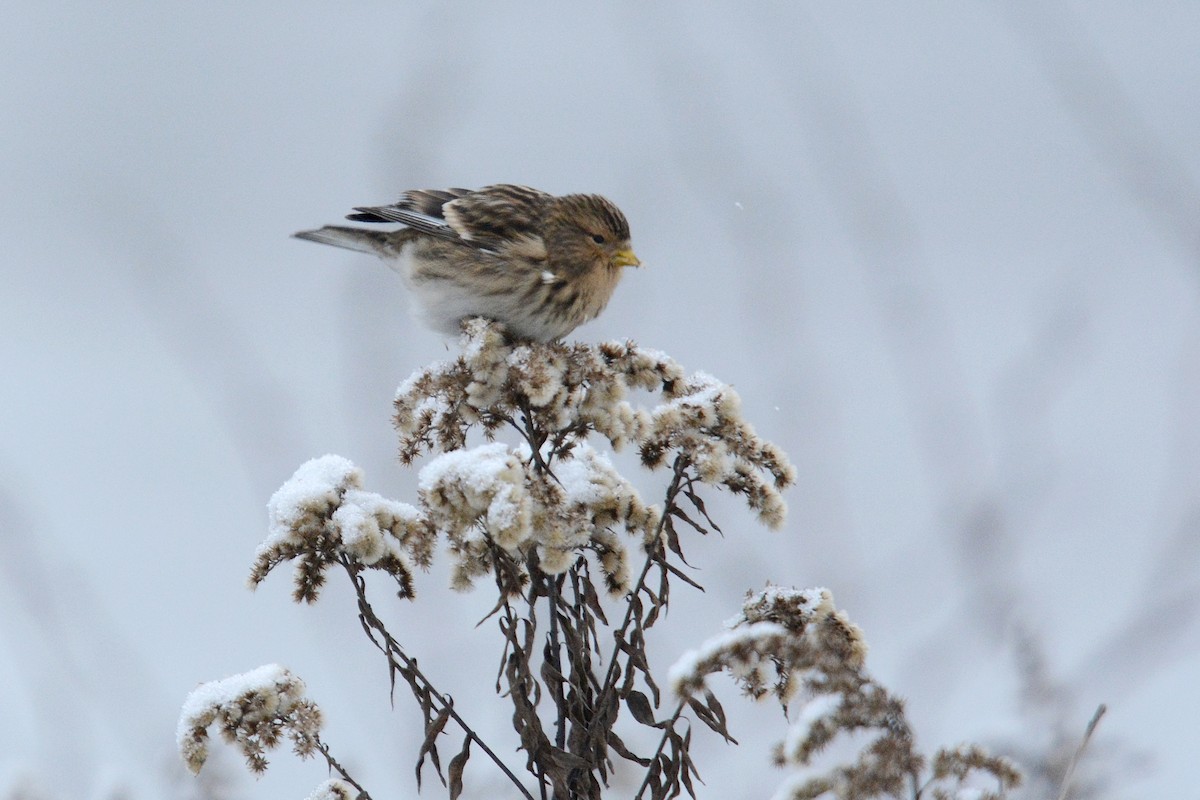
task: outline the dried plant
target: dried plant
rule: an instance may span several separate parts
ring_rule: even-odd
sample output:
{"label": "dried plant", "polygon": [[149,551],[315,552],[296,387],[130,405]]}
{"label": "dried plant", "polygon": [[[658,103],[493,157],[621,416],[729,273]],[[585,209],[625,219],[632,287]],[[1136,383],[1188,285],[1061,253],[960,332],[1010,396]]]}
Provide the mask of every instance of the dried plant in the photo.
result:
{"label": "dried plant", "polygon": [[[813,800],[820,797],[866,800],[870,798],[913,798],[998,800],[1020,783],[1020,774],[1009,760],[988,755],[981,747],[971,745],[939,750],[930,761],[916,750],[914,736],[905,715],[904,704],[864,672],[867,647],[860,629],[834,607],[831,593],[825,589],[795,590],[772,586],[748,597],[739,615],[727,623],[729,629],[683,657],[670,671],[672,688],[687,699],[703,689],[706,676],[722,670],[730,672],[746,694],[757,700],[774,696],[786,711],[792,703],[800,704],[799,713],[773,754],[777,766],[811,767],[816,756],[841,735],[862,743],[855,760],[815,775],[808,769],[799,771],[776,793],[777,800]],[[988,789],[977,788],[970,780],[980,775],[992,779]]]}
{"label": "dried plant", "polygon": [[198,773],[207,758],[208,727],[216,723],[224,739],[238,746],[252,771],[260,774],[268,766],[264,751],[275,747],[286,735],[293,741],[295,753],[306,758],[317,749],[321,715],[314,703],[303,696],[304,683],[279,665],[266,665],[248,673],[204,684],[190,694],[182,711],[176,739],[184,762],[193,774]]}
{"label": "dried plant", "polygon": [[[1019,779],[1009,764],[972,747],[940,751],[929,762],[915,751],[902,703],[865,675],[862,632],[834,608],[828,591],[769,589],[750,598],[727,631],[681,659],[668,675],[674,698],[665,698],[646,651],[646,636],[668,607],[673,580],[698,586],[687,573],[683,534],[718,531],[700,494],[704,485],[733,492],[769,527],[780,527],[787,511],[780,492],[795,480],[795,471],[779,448],[760,439],[742,417],[736,391],[706,374],[689,375],[666,355],[628,343],[585,344],[512,342],[495,322],[465,322],[461,356],[420,370],[399,387],[394,406],[403,465],[424,457],[416,506],[391,501],[363,489],[363,473],[346,459],[330,455],[307,462],[271,497],[269,535],[258,549],[249,581],[253,588],[284,562],[294,562],[294,599],[314,603],[332,568],[345,574],[356,592],[359,623],[388,664],[392,687],[406,684],[421,710],[425,733],[415,764],[419,788],[427,759],[453,799],[462,795],[464,769],[473,751],[481,752],[525,798],[599,798],[622,761],[642,771],[636,798],[668,798],[695,791],[690,717],[732,742],[722,705],[703,683],[711,672],[729,669],[751,697],[805,703],[776,757],[778,765],[804,765],[838,734],[877,733],[853,764],[786,785],[779,797],[950,796],[974,773],[990,774],[997,787],[977,797],[999,797]],[[452,588],[465,591],[485,580],[497,590],[493,616],[503,637],[496,690],[510,702],[524,764],[510,766],[478,734],[378,616],[367,591],[371,573],[389,575],[400,598],[414,598],[414,571],[429,567],[440,544],[451,561]],[[194,772],[204,763],[208,727],[216,723],[257,772],[267,765],[262,753],[288,735],[301,757],[320,753],[338,777],[319,786],[312,800],[369,798],[319,738],[320,715],[291,674],[273,667],[200,687],[189,699],[180,722],[180,751]],[[601,439],[615,451],[633,446],[645,468],[665,473],[659,502],[647,503],[594,443]],[[618,734],[618,719],[660,731],[654,752],[635,753]],[[462,743],[444,768],[440,747],[456,728]],[[631,392],[652,397],[651,403],[635,404]],[[610,623],[605,602],[622,610]],[[516,443],[497,441],[508,430]]]}

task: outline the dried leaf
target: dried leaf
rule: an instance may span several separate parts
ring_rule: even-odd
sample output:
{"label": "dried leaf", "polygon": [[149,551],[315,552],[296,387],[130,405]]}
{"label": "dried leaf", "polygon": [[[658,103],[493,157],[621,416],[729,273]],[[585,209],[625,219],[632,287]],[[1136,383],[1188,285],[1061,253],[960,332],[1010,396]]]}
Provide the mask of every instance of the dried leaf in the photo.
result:
{"label": "dried leaf", "polygon": [[706,689],[706,693],[717,706],[715,711],[706,703],[702,703],[694,697],[687,698],[687,703],[699,720],[712,730],[720,735],[728,742],[737,744],[736,740],[731,736],[727,729],[723,710],[712,695]]}
{"label": "dried leaf", "polygon": [[587,607],[601,623],[607,626],[608,621],[605,615],[597,593],[594,586],[590,580],[586,580],[583,585],[583,595],[584,601]]}
{"label": "dried leaf", "polygon": [[705,588],[693,580],[684,573],[674,566],[664,561],[663,565],[669,572],[703,593]]}
{"label": "dried leaf", "polygon": [[441,771],[440,760],[436,746],[436,738],[441,733],[450,717],[452,706],[447,704],[434,720],[427,725],[425,738],[420,748],[415,770],[418,788],[420,789],[422,777],[422,768],[426,755],[429,755],[437,773],[444,786],[446,781]]}
{"label": "dried leaf", "polygon": [[608,746],[619,754],[622,758],[637,763],[643,767],[649,767],[652,763],[650,759],[645,758],[638,756],[627,748],[623,741],[616,733],[610,730],[607,737]]}
{"label": "dried leaf", "polygon": [[663,727],[655,718],[653,709],[648,698],[642,692],[634,690],[629,692],[625,697],[625,704],[632,715],[640,724],[651,727]]}
{"label": "dried leaf", "polygon": [[668,548],[686,562],[683,555],[677,532],[670,518],[676,510],[676,506],[670,506],[664,518],[664,529],[666,536],[666,541]]}
{"label": "dried leaf", "polygon": [[591,766],[589,762],[583,758],[560,748],[554,747],[549,748],[550,754],[557,766],[566,770],[579,769],[589,769]]}
{"label": "dried leaf", "polygon": [[543,660],[540,671],[541,676],[544,683],[552,692],[557,692],[561,691],[561,687],[566,681],[565,677],[556,664],[554,664],[547,660]]}
{"label": "dried leaf", "polygon": [[681,771],[681,779],[684,786],[690,797],[695,798],[696,796],[692,780],[693,776],[703,783],[695,766],[694,762],[690,757],[690,748],[691,732],[690,728],[685,736],[681,756],[683,767]]}
{"label": "dried leaf", "polygon": [[449,782],[449,800],[456,800],[461,794],[463,787],[463,772],[470,755],[471,737],[466,735],[461,751],[451,760],[448,768]]}
{"label": "dried leaf", "polygon": [[723,535],[723,532],[719,526],[711,517],[707,512],[703,499],[689,487],[681,491],[705,519],[708,524],[717,532]]}
{"label": "dried leaf", "polygon": [[[669,512],[671,514],[682,520],[695,530],[702,535],[707,535],[709,530],[692,519],[684,512],[682,508],[676,505],[672,505]],[[676,551],[680,558],[684,558],[681,552]]]}

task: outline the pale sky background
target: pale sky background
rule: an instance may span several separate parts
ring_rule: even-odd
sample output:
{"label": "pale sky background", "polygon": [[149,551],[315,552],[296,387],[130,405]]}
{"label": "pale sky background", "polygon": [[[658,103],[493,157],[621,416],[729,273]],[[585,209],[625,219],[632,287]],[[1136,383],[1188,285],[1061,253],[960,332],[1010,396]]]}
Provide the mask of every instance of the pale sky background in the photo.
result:
{"label": "pale sky background", "polygon": [[[390,202],[405,188],[522,182],[555,192],[600,191],[625,209],[644,268],[628,276],[604,316],[576,333],[587,341],[628,337],[736,385],[760,434],[782,445],[800,469],[785,530],[767,533],[737,503],[713,503],[726,535],[690,545],[706,595],[679,588],[654,650],[662,670],[735,611],[743,591],[766,582],[826,587],[867,634],[870,671],[906,698],[924,749],[969,740],[1038,752],[1059,732],[1073,745],[1098,703],[1110,706],[1083,770],[1102,798],[1195,797],[1200,732],[1200,3],[1030,2],[485,4],[481,3],[23,4],[0,29],[0,222],[5,288],[0,294],[0,415],[0,796],[110,800],[197,797],[173,750],[178,707],[195,684],[279,661],[303,677],[327,716],[326,738],[377,800],[416,796],[411,776],[421,729],[407,695],[388,708],[386,670],[355,621],[348,590],[335,583],[316,607],[293,607],[285,574],[252,593],[243,588],[271,494],[307,458],[338,452],[366,469],[368,489],[412,502],[416,475],[396,464],[389,404],[396,385],[447,347],[408,316],[398,279],[369,258],[288,239],[293,231],[336,221],[354,205]],[[398,634],[486,734],[503,735],[509,714],[492,698],[494,630],[474,627],[490,598],[450,594],[438,569],[420,581],[418,602],[397,608],[378,591]],[[785,776],[768,765],[768,748],[786,729],[775,708],[750,708],[719,681],[739,749],[697,732],[704,797],[768,797]],[[210,765],[232,798],[305,797],[326,773],[281,751],[258,782],[227,749]],[[1022,652],[1041,658],[1042,694],[1023,704]],[[503,786],[477,757],[467,771],[475,797]]]}

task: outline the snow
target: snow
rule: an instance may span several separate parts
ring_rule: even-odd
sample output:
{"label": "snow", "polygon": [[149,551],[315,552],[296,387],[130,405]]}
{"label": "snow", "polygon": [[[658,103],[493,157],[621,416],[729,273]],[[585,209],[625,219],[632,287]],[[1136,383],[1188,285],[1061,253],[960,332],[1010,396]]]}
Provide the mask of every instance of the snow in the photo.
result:
{"label": "snow", "polygon": [[770,800],[792,800],[805,782],[810,778],[805,772],[797,771],[791,775],[787,776],[779,785],[771,796]]}
{"label": "snow", "polygon": [[412,414],[415,418],[419,418],[429,412],[435,420],[447,412],[449,406],[444,397],[439,394],[434,394],[423,398],[414,406]]}
{"label": "snow", "polygon": [[[402,189],[514,180],[556,191],[601,191],[625,210],[646,269],[628,272],[607,311],[576,336],[654,345],[737,386],[750,420],[801,468],[787,528],[769,535],[714,501],[728,535],[688,549],[708,591],[700,604],[682,592],[656,633],[662,652],[680,652],[736,609],[745,590],[765,580],[832,586],[873,641],[871,670],[907,699],[923,742],[1032,737],[1006,633],[1022,623],[1038,632],[1048,675],[1073,697],[1077,728],[1100,700],[1124,716],[1098,733],[1117,754],[1146,753],[1144,766],[1120,770],[1117,794],[1144,798],[1194,795],[1200,650],[1194,587],[1200,560],[1190,556],[1200,460],[1200,307],[1194,242],[1174,235],[1159,212],[1200,176],[1196,3],[915,4],[779,4],[766,14],[730,14],[718,4],[539,5],[519,13],[498,4],[433,4],[417,18],[406,4],[373,4],[370,17],[301,4],[106,4],[104,14],[68,14],[52,4],[17,4],[0,34],[5,108],[1,226],[10,268],[0,302],[5,430],[3,548],[0,708],[13,719],[3,752],[37,776],[47,798],[107,797],[95,777],[113,770],[152,784],[160,745],[191,685],[265,660],[309,661],[304,675],[331,688],[330,708],[359,721],[339,742],[378,799],[412,791],[411,770],[393,769],[394,755],[417,751],[423,732],[394,724],[379,696],[377,653],[327,659],[329,638],[306,633],[355,628],[334,603],[296,612],[283,585],[256,596],[238,589],[270,495],[305,457],[341,451],[411,502],[413,479],[395,465],[387,399],[398,380],[432,359],[459,355],[409,317],[401,282],[371,258],[288,240],[290,231],[332,222],[356,204],[393,201]],[[701,797],[769,795],[777,775],[751,768],[775,734],[745,730],[737,752],[696,739],[697,756],[713,759]],[[278,759],[265,787],[232,767],[235,796],[305,797],[314,783],[311,766]],[[490,723],[492,664],[447,661],[462,701]],[[413,619],[412,636],[462,649],[444,619]],[[1063,99],[1055,83],[1074,76],[1090,91]],[[1132,112],[1088,114],[1114,97]],[[1174,164],[1166,183],[1154,183],[1156,158]],[[1104,60],[1105,71],[1088,73],[1079,51]],[[1144,205],[1138,186],[1171,189]],[[71,653],[97,653],[86,670],[72,664]],[[51,212],[71,197],[70,219]]]}
{"label": "snow", "polygon": [[783,744],[783,753],[789,757],[797,751],[801,745],[809,736],[813,724],[837,711],[842,702],[842,696],[834,694],[822,694],[809,699],[799,711],[795,719],[788,728]]}
{"label": "snow", "polygon": [[701,662],[700,650],[689,650],[682,654],[670,667],[667,674],[668,683],[677,694],[681,694],[682,687],[694,682],[699,678],[698,672]]}
{"label": "snow", "polygon": [[524,473],[520,462],[504,443],[498,442],[443,454],[435,458],[420,471],[418,487],[432,508],[451,511],[464,517],[483,512],[486,526],[502,546],[511,546],[528,534],[529,503],[524,486]]}
{"label": "snow", "polygon": [[414,371],[400,383],[394,394],[394,399],[402,398],[410,394],[418,383],[429,373],[443,372],[451,367],[450,362],[443,360],[436,360]]}
{"label": "snow", "polygon": [[353,800],[358,796],[358,792],[348,783],[339,779],[332,779],[322,782],[306,800]]}
{"label": "snow", "polygon": [[781,603],[790,603],[798,600],[801,609],[811,611],[816,609],[828,596],[828,590],[822,587],[816,587],[801,589],[772,585],[760,591],[754,596],[754,600],[761,600],[768,604]]}
{"label": "snow", "polygon": [[711,425],[716,423],[719,411],[724,411],[724,405],[733,394],[730,387],[705,372],[697,372],[689,377],[685,385],[676,389],[681,393],[676,397],[661,403],[652,410],[652,415],[656,418],[668,416],[676,409],[687,409],[694,413],[700,424]]}
{"label": "snow", "polygon": [[[787,636],[789,632],[783,626],[772,622],[758,622],[731,630],[721,632],[704,641],[700,646],[683,654],[668,670],[668,683],[673,687],[680,687],[704,677],[696,673],[705,662],[748,645],[752,649],[756,642]],[[730,666],[722,662],[721,666]]]}
{"label": "snow", "polygon": [[382,534],[381,525],[390,526],[394,520],[411,523],[419,519],[420,513],[417,508],[408,504],[390,500],[375,493],[352,489],[346,492],[340,505],[331,518],[340,535],[343,548],[357,559],[369,565],[388,555],[403,559],[396,536]]}
{"label": "snow", "polygon": [[306,462],[271,497],[268,503],[269,531],[270,535],[264,546],[274,542],[280,537],[287,538],[298,520],[318,508],[337,504],[342,493],[348,488],[361,486],[362,472],[345,457],[329,454]]}
{"label": "snow", "polygon": [[279,688],[287,686],[297,694],[303,694],[304,684],[287,669],[273,662],[249,671],[201,684],[188,694],[181,708],[177,731],[177,743],[181,749],[185,746],[194,727],[215,709],[235,702],[238,698],[251,694],[277,695]]}
{"label": "snow", "polygon": [[612,479],[620,479],[611,462],[603,453],[584,443],[574,448],[571,458],[559,460],[553,465],[553,471],[567,497],[568,502],[583,505],[591,505],[612,494]]}
{"label": "snow", "polygon": [[727,619],[724,624],[729,629],[747,622],[746,609],[757,608],[768,609],[777,606],[782,606],[792,610],[794,604],[794,613],[809,617],[822,606],[832,607],[832,593],[824,587],[815,587],[804,589],[797,589],[775,585],[770,585],[750,596],[743,604],[743,611]]}
{"label": "snow", "polygon": [[363,506],[351,502],[342,504],[333,514],[331,520],[340,533],[342,544],[346,551],[352,553],[365,564],[373,564],[384,555],[384,538],[381,534],[378,522],[374,515],[369,513]]}
{"label": "snow", "polygon": [[457,451],[442,454],[421,469],[419,487],[423,491],[432,491],[438,484],[452,480],[462,481],[481,492],[486,491],[495,484],[508,465],[509,446],[501,441],[480,446],[473,449]]}

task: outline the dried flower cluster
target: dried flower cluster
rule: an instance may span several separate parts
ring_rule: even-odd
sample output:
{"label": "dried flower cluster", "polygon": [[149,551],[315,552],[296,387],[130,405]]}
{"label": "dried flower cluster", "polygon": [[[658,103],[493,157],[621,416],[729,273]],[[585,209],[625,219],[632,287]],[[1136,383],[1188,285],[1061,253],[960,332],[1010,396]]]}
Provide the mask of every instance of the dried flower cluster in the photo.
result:
{"label": "dried flower cluster", "polygon": [[269,535],[258,548],[249,582],[252,589],[262,582],[274,567],[288,560],[297,559],[294,596],[297,601],[314,602],[325,580],[325,569],[345,558],[365,568],[380,570],[395,578],[401,596],[412,596],[412,564],[427,568],[431,560],[436,537],[424,517],[416,508],[362,490],[362,472],[344,457],[328,455],[308,461],[273,495],[268,505]]}
{"label": "dried flower cluster", "polygon": [[[931,767],[931,776],[925,787],[931,800],[960,800],[966,796],[977,800],[1004,800],[1006,790],[1019,786],[1022,781],[1022,774],[1009,759],[992,755],[977,745],[961,745],[957,747],[940,749],[935,755]],[[981,789],[970,784],[974,774],[992,776],[998,787],[994,790]]]}
{"label": "dried flower cluster", "polygon": [[[803,692],[802,705],[774,754],[777,765],[805,767],[840,734],[868,734],[855,762],[835,767],[817,777],[800,772],[776,793],[777,800],[811,800],[825,796],[854,800],[878,797],[921,796],[950,800],[961,790],[980,800],[998,800],[1021,780],[1011,763],[973,746],[937,751],[929,770],[926,758],[917,752],[902,702],[864,673],[866,646],[860,629],[835,607],[827,589],[792,590],[772,586],[747,598],[739,615],[727,622],[728,630],[681,657],[670,672],[671,685],[679,695],[690,696],[703,689],[706,676],[727,669],[747,694],[757,699],[773,694],[785,708]],[[977,776],[989,776],[996,791],[976,789],[968,782]]]}
{"label": "dried flower cluster", "polygon": [[823,679],[818,676],[858,671],[863,665],[867,648],[860,629],[834,608],[831,593],[826,589],[793,590],[773,586],[747,598],[740,614],[726,623],[728,630],[710,639],[678,660],[669,673],[672,688],[681,696],[692,695],[702,688],[707,675],[723,670],[729,671],[747,694],[758,700],[772,693],[785,707],[794,697],[799,687],[798,679],[804,677],[810,684]]}
{"label": "dried flower cluster", "polygon": [[[532,459],[543,467],[566,455],[593,432],[603,435],[617,451],[632,441],[648,468],[668,466],[674,455],[681,455],[695,468],[697,480],[742,494],[767,525],[779,527],[787,509],[778,491],[794,482],[795,470],[777,447],[760,439],[740,414],[740,398],[731,387],[701,373],[688,377],[679,365],[664,354],[628,343],[607,343],[597,346],[575,343],[509,343],[498,325],[475,319],[464,325],[463,354],[454,361],[435,364],[411,377],[397,392],[395,422],[401,437],[401,458],[406,464],[423,452],[448,452],[463,449],[469,429],[478,425],[489,435],[507,424],[534,436]],[[661,401],[652,409],[637,408],[626,398],[632,388],[659,394]]]}
{"label": "dried flower cluster", "polygon": [[554,473],[544,473],[535,468],[530,449],[495,443],[440,455],[421,471],[420,498],[431,523],[446,539],[456,560],[453,587],[467,589],[477,576],[490,574],[494,568],[492,546],[500,549],[518,563],[524,562],[531,547],[536,553],[538,567],[545,573],[559,575],[567,570],[581,552],[595,552],[611,593],[628,590],[627,552],[610,529],[619,525],[645,539],[656,531],[660,511],[645,504],[633,487],[617,473],[605,456],[582,443],[555,465]]}
{"label": "dried flower cluster", "polygon": [[[633,800],[668,800],[693,790],[699,771],[689,752],[693,720],[732,742],[723,707],[705,684],[708,675],[726,670],[753,699],[776,698],[793,721],[774,754],[777,765],[801,768],[776,794],[777,800],[895,797],[1000,800],[1021,778],[1009,762],[973,746],[940,750],[930,759],[917,752],[902,702],[866,674],[864,637],[823,588],[800,591],[773,587],[749,596],[725,631],[678,660],[667,677],[679,698],[673,713],[662,715],[658,675],[651,670],[646,634],[667,608],[674,579],[698,586],[685,570],[679,524],[703,534],[716,528],[697,489],[706,484],[741,495],[763,523],[778,528],[787,510],[779,492],[796,478],[782,451],[760,439],[742,417],[737,392],[706,374],[689,375],[664,354],[627,344],[513,343],[498,324],[473,319],[464,325],[462,355],[417,372],[397,390],[395,418],[403,464],[425,455],[416,505],[394,502],[362,489],[363,473],[345,458],[330,455],[307,462],[270,498],[270,534],[258,549],[249,584],[254,587],[283,562],[295,561],[296,601],[316,601],[330,567],[341,566],[353,582],[361,628],[387,661],[391,686],[407,685],[420,709],[425,735],[416,763],[418,790],[427,758],[454,800],[463,792],[463,774],[472,752],[478,752],[509,779],[516,796],[600,799],[620,759],[645,770]],[[504,638],[495,690],[510,701],[526,777],[480,736],[374,611],[365,577],[372,571],[389,575],[403,597],[413,597],[413,569],[429,567],[440,539],[453,560],[452,585],[461,590],[490,575],[500,593],[492,613]],[[337,777],[321,784],[308,800],[370,800],[317,736],[321,716],[298,680],[281,667],[272,666],[197,688],[185,704],[179,728],[179,749],[193,773],[204,763],[210,725],[240,747],[254,771],[265,769],[264,752],[288,736],[301,756],[321,753]],[[632,445],[647,468],[670,471],[661,504],[649,505],[588,439],[597,433],[615,450]],[[817,771],[812,760],[843,734],[858,748],[855,761]],[[616,728],[629,721],[659,732],[656,750],[635,753]],[[598,573],[610,594],[624,597],[623,619],[610,624],[600,599]],[[452,722],[462,734],[460,749],[443,770],[439,745]],[[641,567],[633,568],[621,529],[638,543]],[[493,441],[502,429],[517,432],[516,445]],[[634,404],[632,393],[650,394],[651,403]],[[487,441],[468,445],[472,430]]]}
{"label": "dried flower cluster", "polygon": [[215,723],[226,741],[239,747],[252,771],[259,773],[266,769],[265,751],[276,747],[285,736],[292,740],[294,751],[303,758],[311,756],[319,747],[320,711],[313,702],[304,697],[305,684],[284,668],[274,664],[262,666],[250,672],[203,684],[190,693],[183,706],[177,732],[177,743],[184,762],[193,774],[198,773],[207,759],[208,728]]}
{"label": "dried flower cluster", "polygon": [[[688,376],[673,359],[631,344],[513,343],[498,324],[473,319],[464,325],[461,356],[418,371],[401,386],[394,402],[402,463],[430,456],[420,473],[417,505],[393,502],[363,489],[363,473],[345,458],[329,455],[305,463],[270,499],[270,534],[257,550],[249,585],[256,586],[276,567],[293,560],[296,601],[315,602],[332,566],[344,568],[354,585],[362,629],[387,659],[392,685],[407,684],[421,710],[426,736],[417,760],[418,787],[426,756],[456,798],[472,747],[479,748],[527,799],[533,797],[500,756],[475,733],[375,613],[367,594],[367,573],[383,572],[396,582],[401,597],[413,597],[413,569],[429,567],[439,539],[453,560],[452,586],[464,590],[485,574],[494,578],[500,597],[493,612],[505,640],[497,689],[510,700],[527,768],[544,795],[600,798],[617,757],[648,768],[642,790],[657,800],[689,790],[695,771],[680,713],[658,720],[659,691],[647,658],[645,635],[669,604],[671,578],[697,585],[671,560],[683,557],[679,523],[702,534],[717,528],[697,491],[704,483],[740,494],[765,524],[778,528],[787,510],[779,493],[796,478],[782,451],[760,439],[741,416],[739,398],[732,388],[704,374]],[[243,742],[255,770],[262,768],[261,752],[286,729],[287,709],[274,726],[244,731],[228,720],[248,719],[234,711],[266,692],[257,684],[231,699],[224,694],[185,715],[180,745],[194,770],[202,764],[207,725],[219,718],[231,741]],[[633,444],[646,468],[670,471],[661,504],[649,505],[589,439],[597,433],[615,450]],[[619,717],[663,731],[659,749],[648,758],[632,752],[613,729]],[[320,742],[311,742],[340,777],[319,786],[313,800],[368,797]],[[709,727],[731,740],[715,696],[685,704]],[[443,775],[437,742],[451,720],[464,732],[462,747]],[[611,626],[600,603],[598,576],[609,594],[623,596],[627,607],[619,625]],[[642,558],[639,570],[633,570],[622,530],[634,540]],[[515,445],[493,441],[502,429],[517,433]],[[630,402],[634,392],[651,396],[648,404]],[[486,441],[468,445],[472,429]]]}
{"label": "dried flower cluster", "polygon": [[[454,562],[453,586],[465,590],[480,576],[495,573],[497,557],[506,557],[517,573],[504,586],[511,593],[527,583],[530,562],[547,575],[563,574],[581,555],[592,554],[611,594],[629,590],[628,553],[613,529],[622,528],[649,547],[657,536],[675,534],[662,526],[662,509],[646,503],[603,454],[584,440],[594,432],[607,438],[615,450],[634,442],[649,469],[670,464],[687,472],[687,496],[696,503],[692,483],[717,484],[743,496],[766,524],[778,528],[787,510],[779,491],[794,481],[794,470],[778,448],[761,440],[740,415],[740,400],[732,388],[704,374],[687,377],[677,363],[662,354],[627,344],[511,343],[497,324],[475,319],[464,326],[463,354],[453,361],[436,363],[412,376],[397,392],[395,421],[401,437],[401,458],[406,464],[425,452],[435,456],[420,474],[420,509],[361,490],[362,473],[346,459],[330,455],[305,463],[269,502],[271,533],[258,549],[250,583],[257,586],[281,562],[297,559],[295,597],[311,602],[318,596],[327,568],[342,561],[387,572],[398,582],[401,596],[412,596],[412,565],[429,566],[437,535],[444,537]],[[489,440],[505,425],[518,431],[524,440],[516,446],[494,443],[467,448],[468,432],[478,426]],[[626,398],[632,388],[660,394],[661,400],[652,410],[636,407]]]}
{"label": "dried flower cluster", "polygon": [[345,781],[337,779],[331,779],[320,784],[306,800],[356,800],[359,796],[359,791]]}

